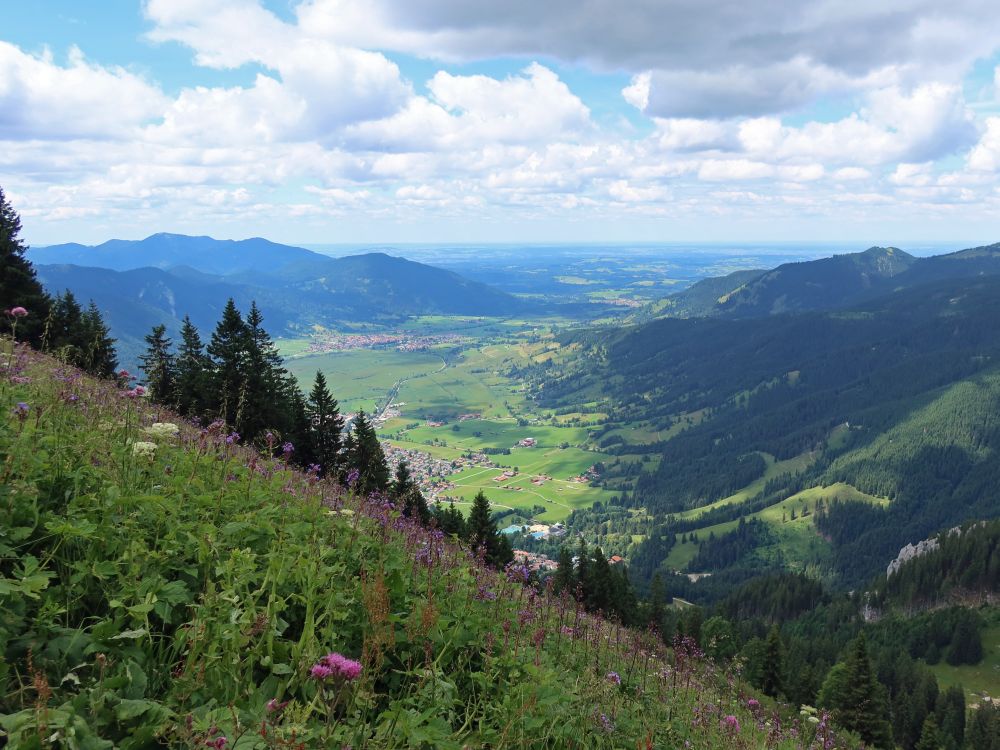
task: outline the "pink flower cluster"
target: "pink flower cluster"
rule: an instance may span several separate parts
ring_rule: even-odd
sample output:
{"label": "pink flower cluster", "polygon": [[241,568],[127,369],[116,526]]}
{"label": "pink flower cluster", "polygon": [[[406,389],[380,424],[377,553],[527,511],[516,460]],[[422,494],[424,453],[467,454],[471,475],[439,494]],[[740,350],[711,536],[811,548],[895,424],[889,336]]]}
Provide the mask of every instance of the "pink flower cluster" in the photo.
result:
{"label": "pink flower cluster", "polygon": [[362,670],[362,665],[358,662],[345,657],[338,653],[330,653],[320,659],[310,670],[310,675],[317,680],[324,680],[335,677],[348,682],[358,678]]}
{"label": "pink flower cluster", "polygon": [[28,311],[22,306],[16,306],[6,311],[7,315],[14,318],[22,318],[28,315]]}

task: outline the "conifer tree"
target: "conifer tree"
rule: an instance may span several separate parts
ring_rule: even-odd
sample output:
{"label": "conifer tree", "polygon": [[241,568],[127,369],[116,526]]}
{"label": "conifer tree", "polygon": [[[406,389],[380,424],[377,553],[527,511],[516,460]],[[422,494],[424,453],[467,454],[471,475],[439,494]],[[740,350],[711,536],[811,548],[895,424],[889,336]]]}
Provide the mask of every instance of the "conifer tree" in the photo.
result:
{"label": "conifer tree", "polygon": [[343,458],[342,453],[344,448],[343,431],[343,419],[340,414],[338,404],[329,391],[325,377],[321,371],[317,371],[313,386],[307,402],[306,409],[310,430],[310,446],[313,456],[313,461],[319,465],[324,476],[339,476]]}
{"label": "conifer tree", "polygon": [[976,710],[971,712],[966,733],[965,744],[966,750],[1000,750],[1000,707],[995,703],[988,704],[984,703]]}
{"label": "conifer tree", "polygon": [[386,491],[389,486],[389,472],[384,453],[373,427],[363,410],[359,410],[353,421],[349,443],[345,444],[348,449],[347,469],[357,469],[358,479],[354,489],[358,492],[366,495],[374,491]]}
{"label": "conifer tree", "polygon": [[166,326],[161,324],[153,327],[152,331],[144,337],[147,347],[146,352],[139,357],[142,368],[146,375],[146,384],[149,390],[149,398],[156,403],[170,405],[174,404],[175,390],[175,383],[174,358],[171,352],[172,341],[166,334]]}
{"label": "conifer tree", "polygon": [[97,377],[108,378],[115,376],[118,366],[117,356],[114,345],[115,339],[111,338],[109,329],[95,303],[91,301],[81,319],[81,344],[82,348],[81,361],[77,364],[87,372]]}
{"label": "conifer tree", "polygon": [[574,592],[577,597],[582,597],[583,601],[586,602],[586,594],[591,582],[591,563],[589,550],[585,539],[581,536],[579,540],[577,548],[576,579],[577,590]]}
{"label": "conifer tree", "polygon": [[783,687],[783,665],[782,646],[779,632],[776,625],[771,627],[765,642],[764,660],[761,687],[762,691],[768,696],[777,697],[781,694]]}
{"label": "conifer tree", "polygon": [[49,315],[51,301],[38,280],[33,265],[25,256],[27,247],[20,238],[21,224],[20,218],[0,187],[0,332],[9,333],[14,319],[1,311],[24,307],[28,314],[17,321],[17,337],[36,346],[41,345],[45,322]]}
{"label": "conifer tree", "polygon": [[933,714],[929,714],[925,719],[922,728],[920,738],[915,747],[915,750],[947,750],[944,739]]}
{"label": "conifer tree", "polygon": [[666,593],[665,586],[661,574],[658,572],[654,574],[650,587],[649,608],[649,623],[661,630],[665,611],[665,602]]}
{"label": "conifer tree", "polygon": [[589,610],[600,611],[608,614],[612,613],[612,573],[607,559],[601,547],[595,547],[592,554],[588,579],[585,592],[585,603]]}
{"label": "conifer tree", "polygon": [[67,290],[56,297],[51,307],[49,318],[46,322],[46,330],[43,345],[46,350],[57,353],[71,363],[77,362],[82,351],[83,337],[83,310],[71,291]]}
{"label": "conifer tree", "polygon": [[485,561],[498,568],[502,567],[513,559],[513,554],[508,541],[504,535],[500,534],[492,517],[489,502],[481,489],[475,496],[466,525],[467,542],[473,550],[483,549],[485,553]]}
{"label": "conifer tree", "polygon": [[181,330],[181,341],[175,361],[176,373],[175,384],[177,409],[182,415],[199,419],[205,416],[207,405],[209,401],[207,390],[210,385],[210,363],[207,357],[198,330],[186,315]]}
{"label": "conifer tree", "polygon": [[211,381],[209,408],[222,419],[239,430],[246,393],[249,343],[250,332],[231,297],[225,306],[222,317],[215,330],[207,350],[212,362]]}
{"label": "conifer tree", "polygon": [[612,570],[613,576],[613,590],[612,605],[615,612],[623,624],[632,626],[639,623],[639,607],[637,598],[629,577],[628,568],[622,563],[617,568]]}
{"label": "conifer tree", "polygon": [[571,552],[566,546],[562,546],[559,551],[558,560],[558,567],[554,575],[553,588],[556,594],[566,591],[573,595],[575,592],[576,583]]}
{"label": "conifer tree", "polygon": [[[275,429],[288,439],[293,435],[293,418],[292,402],[298,387],[290,382],[275,344],[263,326],[263,315],[253,301],[245,321],[246,341],[246,365],[242,408],[236,426],[239,433],[247,440],[252,440],[267,429]],[[307,447],[303,445],[300,450],[304,455]]]}
{"label": "conifer tree", "polygon": [[444,534],[461,538],[466,538],[466,528],[465,519],[452,502],[447,503],[447,506],[437,501],[432,512],[435,521],[438,527]]}
{"label": "conifer tree", "polygon": [[287,433],[296,449],[295,460],[299,465],[305,466],[316,463],[316,457],[312,448],[311,435],[311,427],[307,411],[306,399],[298,388],[290,374],[285,380],[285,388],[287,392],[289,426]]}
{"label": "conifer tree", "polygon": [[965,691],[960,685],[954,685],[939,694],[935,711],[939,724],[941,734],[950,750],[956,750],[961,747],[965,734],[966,714]]}
{"label": "conifer tree", "polygon": [[413,478],[405,461],[400,461],[397,466],[395,477],[391,489],[391,493],[395,502],[401,509],[404,516],[414,518],[425,525],[429,522],[431,514],[424,496],[416,482]]}
{"label": "conifer tree", "polygon": [[849,647],[846,658],[832,669],[820,693],[822,705],[831,710],[838,724],[859,734],[865,742],[879,748],[892,748],[892,729],[887,719],[888,707],[884,688],[878,683],[868,654],[865,636],[862,632]]}

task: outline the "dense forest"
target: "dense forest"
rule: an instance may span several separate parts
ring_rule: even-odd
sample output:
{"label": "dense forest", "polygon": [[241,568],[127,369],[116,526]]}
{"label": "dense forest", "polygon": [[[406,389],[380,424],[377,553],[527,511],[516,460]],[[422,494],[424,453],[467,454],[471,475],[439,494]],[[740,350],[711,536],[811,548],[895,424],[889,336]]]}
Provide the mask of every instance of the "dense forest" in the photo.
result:
{"label": "dense forest", "polygon": [[[612,445],[605,449],[618,452],[653,451],[659,457],[653,469],[634,474],[637,463],[611,464],[604,480],[621,488],[621,506],[644,509],[659,524],[643,548],[632,550],[640,560],[646,584],[654,569],[652,544],[664,560],[671,535],[758,512],[805,488],[843,482],[868,495],[890,499],[888,507],[830,509],[823,530],[833,539],[834,559],[824,563],[846,588],[866,582],[906,543],[968,519],[996,516],[997,508],[988,489],[1000,482],[1000,466],[989,458],[1000,445],[995,414],[1000,413],[1000,377],[993,371],[1000,351],[1000,332],[993,323],[1000,312],[1000,278],[988,277],[934,282],[847,310],[742,320],[664,319],[621,331],[582,331],[563,334],[562,344],[582,346],[585,353],[528,374],[542,403],[554,408],[600,392],[599,408],[609,413],[609,424],[646,423],[659,430],[681,423],[670,439],[644,446]],[[784,477],[772,477],[746,501],[709,511],[697,526],[681,524],[670,516],[721,499],[765,476],[765,455],[779,461],[809,455],[808,466]],[[851,524],[851,534],[838,534],[837,525]]]}

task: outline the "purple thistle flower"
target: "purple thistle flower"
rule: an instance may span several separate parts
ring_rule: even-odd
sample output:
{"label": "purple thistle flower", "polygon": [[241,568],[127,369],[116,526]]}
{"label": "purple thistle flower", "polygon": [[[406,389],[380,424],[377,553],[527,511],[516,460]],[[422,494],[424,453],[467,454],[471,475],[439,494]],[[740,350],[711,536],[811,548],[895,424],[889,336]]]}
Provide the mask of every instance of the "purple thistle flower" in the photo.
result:
{"label": "purple thistle flower", "polygon": [[283,454],[286,458],[291,455],[294,451],[294,445],[290,442],[285,442],[282,447]]}
{"label": "purple thistle flower", "polygon": [[231,445],[235,443],[239,440],[240,436],[237,432],[233,432],[225,438],[226,445]]}
{"label": "purple thistle flower", "polygon": [[722,724],[724,729],[732,734],[736,734],[740,732],[740,725],[736,716],[732,715],[727,715],[722,720]]}
{"label": "purple thistle flower", "polygon": [[324,663],[320,662],[312,666],[310,670],[310,676],[318,680],[324,680],[332,676],[335,672],[331,668]]}
{"label": "purple thistle flower", "polygon": [[530,577],[531,573],[530,569],[525,565],[519,565],[512,563],[507,566],[506,571],[507,579],[512,582],[516,582],[523,583],[527,582]]}
{"label": "purple thistle flower", "polygon": [[28,415],[30,408],[28,404],[24,402],[18,402],[14,408],[13,412],[20,422],[24,422]]}
{"label": "purple thistle flower", "polygon": [[20,318],[24,317],[28,315],[28,311],[22,306],[15,306],[8,311],[8,314],[12,317],[16,318]]}
{"label": "purple thistle flower", "polygon": [[496,593],[491,590],[484,585],[479,585],[475,599],[483,601],[494,601],[497,597]]}
{"label": "purple thistle flower", "polygon": [[320,664],[324,665],[331,670],[331,674],[341,678],[346,681],[352,681],[358,678],[362,670],[362,666],[359,662],[350,659],[338,653],[333,652],[327,655],[320,660]]}
{"label": "purple thistle flower", "polygon": [[615,727],[613,723],[610,718],[605,715],[604,713],[600,713],[598,718],[600,723],[602,727],[605,732],[610,733],[614,732]]}
{"label": "purple thistle flower", "polygon": [[345,481],[348,487],[353,487],[357,482],[360,476],[359,471],[355,468],[350,471],[347,475]]}
{"label": "purple thistle flower", "polygon": [[606,679],[611,683],[617,685],[621,685],[621,677],[617,672],[611,671],[606,674]]}

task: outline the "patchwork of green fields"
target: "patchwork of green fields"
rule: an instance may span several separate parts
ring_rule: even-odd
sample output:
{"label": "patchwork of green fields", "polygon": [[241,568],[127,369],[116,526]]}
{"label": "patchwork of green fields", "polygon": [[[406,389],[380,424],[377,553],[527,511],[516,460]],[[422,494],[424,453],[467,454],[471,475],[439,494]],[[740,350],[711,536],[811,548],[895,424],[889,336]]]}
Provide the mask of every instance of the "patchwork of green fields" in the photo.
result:
{"label": "patchwork of green fields", "polygon": [[360,408],[370,411],[379,403],[383,402],[388,392],[398,380],[426,375],[442,369],[444,362],[440,356],[430,351],[408,352],[393,350],[363,350],[360,349],[297,357],[287,360],[285,366],[297,379],[301,387],[308,392],[318,370],[324,373],[331,391],[338,400],[343,411],[352,412]]}
{"label": "patchwork of green fields", "polygon": [[[553,356],[549,343],[539,342],[545,331],[535,326],[523,330],[520,338],[509,335],[511,322],[486,319],[450,320],[452,324],[495,334],[489,342],[476,346],[442,346],[418,352],[361,349],[303,356],[304,340],[283,340],[282,352],[291,357],[286,365],[305,389],[310,386],[317,370],[323,371],[344,412],[384,404],[387,394],[399,383],[394,403],[401,415],[384,423],[379,433],[397,447],[422,451],[435,457],[449,460],[484,449],[510,449],[510,455],[496,453],[491,458],[502,467],[517,468],[518,476],[499,482],[493,481],[504,469],[467,469],[448,478],[455,486],[442,494],[454,499],[460,509],[481,489],[498,508],[514,508],[542,521],[553,522],[567,518],[571,511],[610,498],[613,493],[574,479],[609,456],[590,449],[589,429],[604,416],[583,411],[559,416],[538,412],[526,396],[524,386],[504,374],[512,369]],[[410,331],[445,330],[447,320],[428,317],[410,322]],[[538,445],[528,448],[514,447],[524,438],[533,438]],[[505,329],[508,335],[495,335]]]}

